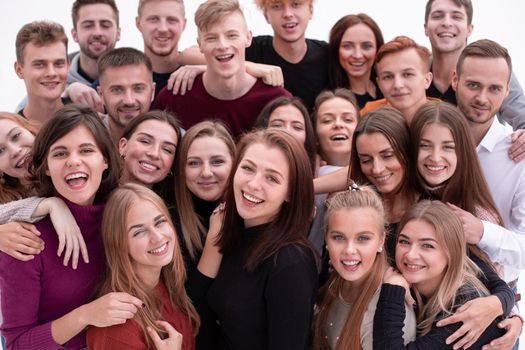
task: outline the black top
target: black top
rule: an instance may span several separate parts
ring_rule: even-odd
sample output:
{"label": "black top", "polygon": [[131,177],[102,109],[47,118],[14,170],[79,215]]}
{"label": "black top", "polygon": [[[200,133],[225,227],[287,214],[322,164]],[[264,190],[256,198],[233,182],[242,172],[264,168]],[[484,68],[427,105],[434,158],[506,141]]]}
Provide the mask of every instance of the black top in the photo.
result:
{"label": "black top", "polygon": [[[71,103],[73,102],[67,97],[61,97],[61,100],[64,106]],[[17,110],[17,114],[27,119],[27,118],[24,113],[24,108],[23,108],[18,111]]]}
{"label": "black top", "polygon": [[259,235],[265,234],[266,225],[249,228],[243,231],[238,245],[231,254],[224,256],[217,276],[208,293],[208,303],[218,316],[220,327],[220,336],[217,343],[219,349],[253,350],[272,349],[300,350],[307,349],[317,287],[317,268],[313,251],[291,244],[282,247],[273,257],[266,260],[253,272],[249,272],[244,268],[246,251]]}
{"label": "black top", "polygon": [[361,95],[359,94],[354,93],[359,109],[363,109],[366,104],[366,103],[370,102],[384,98],[384,97],[381,91],[375,82],[374,83],[375,87],[376,85],[376,97],[374,97],[367,92],[366,93]]}
{"label": "black top", "polygon": [[[426,335],[417,337],[416,340],[410,343],[405,346],[403,339],[403,330],[405,315],[405,305],[404,301],[405,289],[400,286],[388,284],[383,284],[381,290],[374,319],[373,334],[373,348],[377,350],[418,349],[426,350],[433,349],[452,349],[454,344],[446,345],[445,340],[457,330],[463,323],[457,323],[442,327],[436,327],[437,321],[446,317],[446,314],[440,314],[433,324],[432,328]],[[494,339],[502,336],[506,332],[496,326],[501,320],[500,316],[492,322],[473,345],[468,349],[479,349]],[[459,307],[468,301],[478,297],[476,292],[464,286],[459,290],[452,309],[453,313]]]}
{"label": "black top", "polygon": [[[431,83],[426,91],[426,96],[429,97],[437,98],[443,101],[449,102],[455,106],[457,105],[456,95],[451,85],[449,85],[446,91],[442,92],[439,90],[437,88],[434,84],[434,80],[432,80]],[[432,70],[432,66],[430,69]]]}
{"label": "black top", "polygon": [[282,70],[284,78],[284,86],[292,95],[300,97],[310,112],[313,108],[315,99],[320,92],[328,87],[328,45],[326,42],[312,39],[306,39],[307,47],[307,51],[303,59],[297,63],[290,63],[283,58],[274,50],[272,42],[272,36],[258,36],[253,38],[251,46],[246,49],[246,60],[252,62],[279,66]]}
{"label": "black top", "polygon": [[152,72],[152,78],[156,85],[155,86],[155,96],[154,94],[155,98],[161,90],[166,86],[169,79],[172,73],[160,73]]}

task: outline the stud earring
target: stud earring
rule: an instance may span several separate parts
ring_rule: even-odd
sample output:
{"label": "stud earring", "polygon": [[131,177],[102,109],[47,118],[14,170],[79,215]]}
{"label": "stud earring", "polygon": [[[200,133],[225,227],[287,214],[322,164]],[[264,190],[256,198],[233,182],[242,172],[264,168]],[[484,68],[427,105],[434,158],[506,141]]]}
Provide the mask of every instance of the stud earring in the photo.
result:
{"label": "stud earring", "polygon": [[383,247],[379,247],[377,251],[379,253],[381,253],[383,249]]}

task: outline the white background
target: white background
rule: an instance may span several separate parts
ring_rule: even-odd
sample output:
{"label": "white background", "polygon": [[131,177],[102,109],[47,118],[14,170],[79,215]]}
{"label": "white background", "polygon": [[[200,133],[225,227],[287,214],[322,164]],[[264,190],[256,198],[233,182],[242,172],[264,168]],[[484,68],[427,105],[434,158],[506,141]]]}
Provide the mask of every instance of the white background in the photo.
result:
{"label": "white background", "polygon": [[[430,47],[423,30],[425,0],[316,0],[314,4],[314,17],[309,26],[307,33],[308,37],[327,40],[329,30],[338,18],[346,14],[363,12],[375,19],[380,26],[387,41],[398,35],[408,35],[419,43]],[[72,27],[72,21],[70,15],[72,0],[10,0],[0,12],[0,24],[1,28],[0,45],[0,110],[12,111],[25,94],[24,84],[14,73],[15,50],[14,43],[16,34],[22,25],[30,21],[48,19],[61,23],[69,34]],[[520,0],[474,0],[474,31],[470,40],[489,38],[497,41],[510,50],[518,79],[525,85],[525,49],[523,43],[525,33],[524,26],[525,2]],[[142,39],[134,24],[137,8],[138,0],[116,0],[120,13],[121,39],[117,46],[130,46],[142,48]],[[239,0],[245,11],[250,28],[255,35],[271,34],[271,29],[251,0]],[[188,24],[181,40],[180,49],[195,44],[196,30],[193,21],[193,15],[201,0],[185,0]],[[78,50],[76,44],[70,39],[69,52]]]}
{"label": "white background", "polygon": [[[419,43],[430,48],[428,41],[423,32],[425,0],[316,0],[314,7],[314,17],[309,26],[307,36],[312,38],[326,40],[330,29],[337,19],[347,14],[363,12],[374,18],[381,28],[386,42],[398,35],[408,35]],[[14,43],[16,34],[22,25],[33,20],[53,20],[62,24],[69,35],[72,27],[71,12],[72,0],[16,0],[5,2],[0,14],[0,110],[13,111],[25,93],[24,83],[14,73],[15,50]],[[525,86],[525,48],[524,44],[525,0],[472,0],[474,4],[474,31],[469,41],[485,38],[496,40],[510,51],[513,61],[514,71],[521,83]],[[134,25],[138,0],[116,0],[120,13],[121,39],[117,46],[131,46],[142,49],[142,37]],[[271,29],[251,0],[240,0],[248,20],[248,24],[254,35],[271,34]],[[183,49],[196,43],[196,30],[193,20],[193,15],[201,0],[185,0],[188,25],[182,37],[179,48]],[[69,52],[75,51],[79,49],[70,36]],[[525,292],[525,275],[521,280],[519,291]]]}

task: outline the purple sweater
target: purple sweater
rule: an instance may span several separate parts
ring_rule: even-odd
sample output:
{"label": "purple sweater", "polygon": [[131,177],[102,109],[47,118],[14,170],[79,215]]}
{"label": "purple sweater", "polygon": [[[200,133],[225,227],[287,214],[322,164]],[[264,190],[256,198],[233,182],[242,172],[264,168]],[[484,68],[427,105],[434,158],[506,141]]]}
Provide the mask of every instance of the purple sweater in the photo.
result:
{"label": "purple sweater", "polygon": [[62,346],[53,341],[51,330],[51,322],[59,318],[90,300],[94,288],[101,274],[105,260],[102,240],[100,232],[104,204],[89,206],[79,206],[65,200],[81,230],[88,250],[90,262],[86,264],[80,258],[77,270],[73,270],[71,266],[63,266],[63,257],[57,257],[58,240],[57,235],[48,217],[35,224],[45,243],[45,249],[31,261],[22,262],[0,252],[0,276],[1,310],[4,322],[1,327],[2,334],[6,339],[8,349],[78,349],[86,346],[85,332],[81,332]]}

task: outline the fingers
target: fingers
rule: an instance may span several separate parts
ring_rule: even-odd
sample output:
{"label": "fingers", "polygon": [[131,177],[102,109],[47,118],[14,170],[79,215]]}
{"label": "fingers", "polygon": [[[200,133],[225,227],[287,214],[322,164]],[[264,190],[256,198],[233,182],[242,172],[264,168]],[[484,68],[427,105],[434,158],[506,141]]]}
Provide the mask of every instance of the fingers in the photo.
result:
{"label": "fingers", "polygon": [[13,251],[17,251],[23,254],[35,255],[40,253],[44,248],[44,244],[37,244],[32,240],[25,237],[17,237],[16,240],[11,241],[11,248]]}
{"label": "fingers", "polygon": [[79,237],[78,240],[80,249],[83,259],[86,264],[89,263],[89,256],[86,244],[81,233],[78,233]]}
{"label": "fingers", "polygon": [[152,327],[147,327],[147,330],[151,338],[152,339],[156,349],[160,349],[162,346],[162,340],[156,331],[151,328]]}
{"label": "fingers", "polygon": [[45,242],[40,238],[30,231],[22,231],[16,238],[16,232],[13,240],[23,244],[29,247],[40,251],[44,249]]}
{"label": "fingers", "polygon": [[139,308],[143,307],[143,302],[139,299],[127,293],[115,293],[118,300],[121,302],[133,305],[137,308]]}
{"label": "fingers", "polygon": [[463,319],[456,311],[456,313],[452,315],[437,322],[437,327],[442,327],[459,322],[463,320]]}
{"label": "fingers", "polygon": [[37,236],[40,236],[41,234],[36,228],[33,224],[31,224],[23,222],[18,222],[18,223],[21,227],[27,231],[28,231]]}
{"label": "fingers", "polygon": [[57,256],[61,256],[63,252],[66,245],[66,235],[65,235],[61,232],[57,231],[58,240],[59,242],[57,252]]}
{"label": "fingers", "polygon": [[79,257],[79,251],[80,249],[78,241],[78,237],[73,237],[72,242],[73,246],[72,253],[72,261],[71,259],[73,269],[77,269]]}
{"label": "fingers", "polygon": [[[462,337],[466,335],[469,330],[469,327],[464,324],[463,324],[460,328],[445,340],[446,344],[452,344],[457,340]],[[455,345],[456,345],[455,343],[454,347],[455,349]]]}
{"label": "fingers", "polygon": [[517,130],[512,134],[511,139],[512,143],[508,151],[509,157],[516,162],[520,160],[517,159],[523,159],[524,156],[525,158],[525,131],[523,130]]}
{"label": "fingers", "polygon": [[33,259],[34,259],[34,255],[28,254],[23,254],[20,252],[16,250],[8,250],[10,251],[5,251],[5,253],[18,260],[23,261],[29,261]]}
{"label": "fingers", "polygon": [[63,265],[66,266],[67,266],[73,250],[73,247],[70,235],[65,235],[65,252],[63,261]]}
{"label": "fingers", "polygon": [[[515,343],[519,336],[519,332],[513,332],[508,330],[512,328],[513,319],[509,318],[502,321],[498,323],[498,327],[507,330],[507,331],[503,336],[493,340],[488,344],[485,345],[481,348],[484,350],[504,350],[511,349]],[[520,323],[521,325],[521,321],[517,321]]]}

